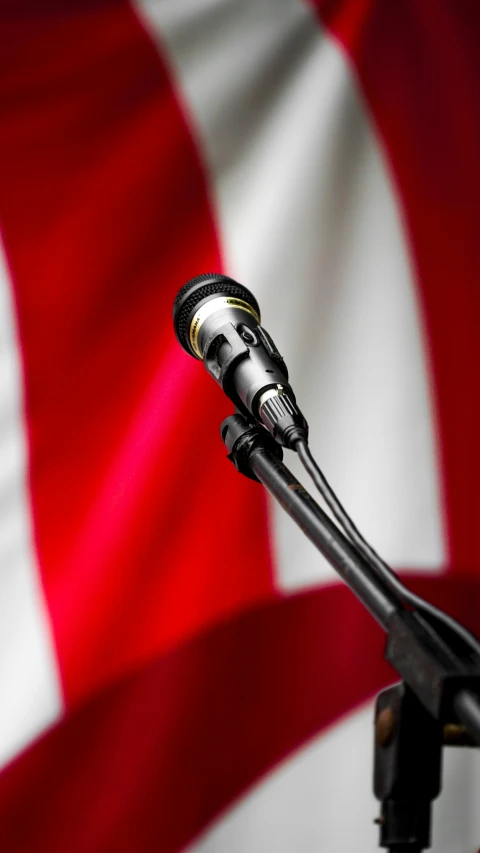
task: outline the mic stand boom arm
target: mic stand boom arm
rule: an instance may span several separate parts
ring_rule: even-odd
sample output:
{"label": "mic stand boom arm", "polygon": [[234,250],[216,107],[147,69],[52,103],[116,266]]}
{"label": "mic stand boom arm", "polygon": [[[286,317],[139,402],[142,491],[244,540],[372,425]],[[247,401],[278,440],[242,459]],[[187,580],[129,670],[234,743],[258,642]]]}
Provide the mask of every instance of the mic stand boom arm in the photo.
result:
{"label": "mic stand boom arm", "polygon": [[407,609],[400,596],[387,586],[282,462],[282,450],[265,429],[248,421],[239,413],[222,422],[221,434],[232,461],[240,472],[262,483],[330,563],[387,634],[385,658],[399,674],[403,682],[385,690],[377,698],[375,717],[375,758],[374,791],[382,806],[380,819],[380,845],[389,849],[391,853],[418,853],[430,845],[430,822],[431,802],[440,792],[441,750],[443,744],[457,743],[472,746],[480,744],[480,660],[464,640],[449,627],[418,610]]}

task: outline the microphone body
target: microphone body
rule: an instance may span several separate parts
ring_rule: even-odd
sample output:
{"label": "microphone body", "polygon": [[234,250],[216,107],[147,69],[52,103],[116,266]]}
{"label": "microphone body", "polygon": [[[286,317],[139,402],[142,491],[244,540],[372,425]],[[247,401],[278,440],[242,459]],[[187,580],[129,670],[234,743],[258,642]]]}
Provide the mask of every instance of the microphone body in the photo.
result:
{"label": "microphone body", "polygon": [[211,273],[196,277],[183,286],[177,295],[173,310],[175,332],[180,343],[188,353],[203,361],[207,370],[241,412],[263,424],[281,445],[293,448],[298,440],[305,440],[308,434],[307,424],[297,406],[294,393],[289,383],[287,367],[269,334],[260,326],[260,311],[253,295],[242,285],[225,276]]}

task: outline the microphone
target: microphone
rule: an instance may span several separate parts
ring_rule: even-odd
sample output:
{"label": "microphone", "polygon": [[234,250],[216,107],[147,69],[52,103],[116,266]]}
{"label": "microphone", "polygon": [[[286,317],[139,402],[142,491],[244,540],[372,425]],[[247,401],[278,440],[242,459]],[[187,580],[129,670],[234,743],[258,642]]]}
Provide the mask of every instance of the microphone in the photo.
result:
{"label": "microphone", "polygon": [[245,287],[227,276],[214,273],[206,273],[191,279],[180,289],[174,301],[173,312],[174,329],[179,342],[186,352],[203,362],[207,370],[241,412],[265,426],[280,445],[294,450],[298,441],[307,441],[308,425],[296,404],[295,396],[289,383],[287,367],[269,334],[262,327],[259,306],[253,294]]}

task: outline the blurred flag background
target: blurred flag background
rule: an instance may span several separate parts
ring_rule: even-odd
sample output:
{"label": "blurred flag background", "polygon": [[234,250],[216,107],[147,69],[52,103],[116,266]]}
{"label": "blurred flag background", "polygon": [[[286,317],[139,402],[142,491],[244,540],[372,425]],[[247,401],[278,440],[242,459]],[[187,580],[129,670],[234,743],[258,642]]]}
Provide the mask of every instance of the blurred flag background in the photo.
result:
{"label": "blurred flag background", "polygon": [[[382,634],[333,572],[257,484],[240,477],[226,460],[218,425],[232,408],[215,385],[175,341],[170,312],[181,283],[201,272],[224,271],[255,292],[264,322],[286,359],[317,459],[361,530],[415,589],[480,630],[479,450],[480,266],[480,6],[469,0],[318,0],[1,0],[0,5],[0,748],[0,847],[4,853],[177,853],[371,852],[378,845],[372,789],[372,697],[396,677],[382,660]],[[475,853],[480,845],[480,759],[473,749],[446,754],[445,790],[434,809],[434,853]]]}

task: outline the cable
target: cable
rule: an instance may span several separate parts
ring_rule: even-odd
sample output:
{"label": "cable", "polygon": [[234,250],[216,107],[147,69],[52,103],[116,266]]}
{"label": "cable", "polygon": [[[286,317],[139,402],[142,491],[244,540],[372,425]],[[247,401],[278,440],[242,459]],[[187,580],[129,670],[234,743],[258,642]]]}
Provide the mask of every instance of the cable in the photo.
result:
{"label": "cable", "polygon": [[306,441],[298,441],[295,447],[302,464],[326,502],[338,522],[362,556],[391,589],[401,596],[406,603],[438,620],[451,630],[465,642],[475,654],[480,655],[480,641],[467,629],[451,617],[408,589],[393,571],[369,544],[361,534],[335,494],[315,460]]}

